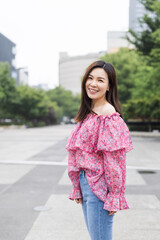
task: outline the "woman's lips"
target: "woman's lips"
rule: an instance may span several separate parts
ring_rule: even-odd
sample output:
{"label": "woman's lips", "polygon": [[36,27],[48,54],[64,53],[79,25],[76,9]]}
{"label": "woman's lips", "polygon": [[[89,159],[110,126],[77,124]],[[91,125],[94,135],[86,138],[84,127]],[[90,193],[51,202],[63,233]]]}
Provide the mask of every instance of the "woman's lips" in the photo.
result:
{"label": "woman's lips", "polygon": [[98,92],[97,90],[92,89],[88,88],[89,92],[92,94],[94,94]]}

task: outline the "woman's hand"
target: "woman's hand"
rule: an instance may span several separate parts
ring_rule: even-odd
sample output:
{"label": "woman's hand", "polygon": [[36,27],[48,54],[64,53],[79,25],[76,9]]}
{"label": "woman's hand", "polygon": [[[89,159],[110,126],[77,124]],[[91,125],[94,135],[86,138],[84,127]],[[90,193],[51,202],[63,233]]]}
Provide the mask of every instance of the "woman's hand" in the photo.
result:
{"label": "woman's hand", "polygon": [[117,212],[115,211],[109,211],[109,215],[112,215]]}
{"label": "woman's hand", "polygon": [[80,199],[75,199],[76,203],[79,204],[79,203],[82,204],[82,198],[78,198]]}

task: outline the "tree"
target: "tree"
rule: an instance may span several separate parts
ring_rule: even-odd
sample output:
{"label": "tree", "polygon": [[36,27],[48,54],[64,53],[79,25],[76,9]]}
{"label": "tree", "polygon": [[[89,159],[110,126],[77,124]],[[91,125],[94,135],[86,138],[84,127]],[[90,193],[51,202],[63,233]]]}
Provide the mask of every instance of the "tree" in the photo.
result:
{"label": "tree", "polygon": [[139,0],[144,6],[148,13],[138,20],[142,28],[142,32],[134,32],[131,28],[126,37],[128,41],[134,45],[137,51],[140,55],[144,56],[145,61],[145,65],[141,65],[137,70],[137,72],[134,77],[135,77],[135,87],[132,91],[131,98],[125,106],[126,112],[130,117],[139,117],[145,120],[151,121],[153,118],[160,119],[160,113],[159,109],[160,103],[160,83],[159,85],[160,77],[160,17],[160,0]]}
{"label": "tree", "polygon": [[76,113],[78,110],[80,103],[80,95],[74,96],[70,90],[67,90],[61,86],[60,87],[56,87],[55,89],[50,90],[47,92],[47,96],[48,96],[51,102],[56,102],[58,106],[62,109],[63,115],[67,116],[71,118],[75,117]]}
{"label": "tree", "polygon": [[23,85],[18,87],[18,92],[19,100],[16,104],[15,109],[15,114],[28,121],[48,121],[49,116],[53,119],[51,120],[55,122],[55,118],[56,119],[53,107],[56,104],[51,104],[46,94],[43,90],[37,89],[39,90],[30,87],[26,85],[24,87]]}
{"label": "tree", "polygon": [[1,118],[5,118],[10,117],[11,112],[15,111],[14,110],[14,105],[17,100],[17,89],[15,80],[10,77],[10,67],[8,63],[1,63],[0,61],[0,99],[1,105],[0,103],[1,112],[0,110]]}
{"label": "tree", "polygon": [[[14,123],[15,121],[22,122],[26,122],[30,121],[31,126],[41,123],[41,125],[59,123],[63,115],[63,108],[60,106],[62,101],[64,102],[63,107],[67,107],[66,112],[72,112],[71,115],[73,114],[74,108],[72,103],[73,101],[73,97],[71,92],[58,89],[54,90],[49,90],[52,92],[52,91],[56,92],[56,96],[55,94],[51,94],[52,97],[49,98],[49,94],[43,90],[37,89],[32,88],[26,85],[16,86],[15,80],[10,77],[10,68],[8,63],[0,63],[0,119],[10,118]],[[76,102],[76,98],[74,101]]]}
{"label": "tree", "polygon": [[130,50],[126,48],[121,48],[118,52],[110,54],[106,54],[105,56],[101,57],[101,59],[107,62],[110,62],[114,66],[116,71],[118,84],[118,88],[119,96],[121,103],[125,103],[131,98],[131,94],[132,90],[135,86],[135,79],[134,77],[136,73],[138,68],[143,62],[135,50]]}
{"label": "tree", "polygon": [[129,31],[126,37],[126,39],[136,47],[137,51],[146,56],[151,64],[155,63],[160,62],[160,1],[158,0],[139,0],[144,6],[147,11],[147,12],[143,17],[138,20],[142,28],[142,32],[134,32],[131,28]]}

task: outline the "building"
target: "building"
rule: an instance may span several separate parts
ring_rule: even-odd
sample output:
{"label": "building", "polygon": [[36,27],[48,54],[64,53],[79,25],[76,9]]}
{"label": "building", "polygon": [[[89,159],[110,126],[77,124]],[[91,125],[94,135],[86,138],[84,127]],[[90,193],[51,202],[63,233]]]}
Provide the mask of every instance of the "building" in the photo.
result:
{"label": "building", "polygon": [[59,59],[59,85],[65,88],[66,89],[70,90],[74,93],[72,94],[80,93],[81,91],[81,80],[86,69],[88,65],[97,60],[99,60],[100,56],[104,55],[105,53],[106,52],[92,53],[86,55],[76,56],[67,56],[69,55],[65,52],[60,52]]}
{"label": "building", "polygon": [[138,21],[138,18],[141,18],[146,12],[147,14],[147,12],[143,5],[137,0],[130,0],[129,9],[129,29],[131,29],[135,32],[141,32],[142,30],[142,25],[141,27]]}
{"label": "building", "polygon": [[11,73],[11,77],[17,80],[17,74],[15,61],[16,51],[16,44],[2,34],[0,32],[0,62],[8,62],[10,66]]}
{"label": "building", "polygon": [[[147,12],[143,5],[143,4],[140,3],[139,0],[130,0],[129,7],[129,29],[131,29],[136,32],[138,32],[143,31],[141,30],[145,28],[145,26],[141,27],[138,21],[138,18],[140,18]],[[122,47],[134,48],[135,47],[131,44],[125,39],[124,38],[127,32],[123,31],[109,31],[107,35],[107,45],[108,53],[112,53],[116,52]]]}
{"label": "building", "polygon": [[28,85],[28,74],[29,76],[28,72],[28,68],[26,67],[20,67],[22,68],[17,68],[17,85],[22,85],[20,84],[24,85]]}
{"label": "building", "polygon": [[32,88],[38,89],[42,89],[46,91],[50,90],[49,89],[49,88],[48,84],[42,83],[35,85],[31,85]]}
{"label": "building", "polygon": [[130,48],[132,47],[130,43],[125,39],[124,38],[127,32],[123,31],[108,31],[107,36],[107,47],[108,53],[114,53],[118,51],[121,47],[126,47]]}
{"label": "building", "polygon": [[[138,21],[138,18],[140,18],[147,12],[143,5],[143,4],[140,3],[139,0],[130,0],[129,5],[129,29],[131,29],[136,32],[138,32],[142,31],[142,26],[141,27]],[[127,31],[109,31],[107,37],[108,43],[107,41],[108,48],[107,48],[109,53],[113,53],[118,51],[120,47],[124,47],[133,48],[135,47],[129,43],[124,37],[126,35]],[[144,29],[146,27],[144,26],[143,26]]]}

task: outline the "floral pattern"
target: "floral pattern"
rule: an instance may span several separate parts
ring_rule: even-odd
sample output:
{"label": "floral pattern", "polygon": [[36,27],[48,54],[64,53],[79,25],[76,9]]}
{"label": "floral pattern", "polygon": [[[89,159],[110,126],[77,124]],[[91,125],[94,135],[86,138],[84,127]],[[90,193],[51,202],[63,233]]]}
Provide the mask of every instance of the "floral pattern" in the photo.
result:
{"label": "floral pattern", "polygon": [[73,200],[76,198],[82,198],[79,177],[79,172],[82,168],[86,171],[86,175],[90,188],[97,197],[104,202],[104,209],[111,211],[116,211],[130,208],[125,196],[126,178],[126,153],[134,148],[133,146],[128,127],[118,112],[106,116],[94,114],[88,114],[84,120],[77,123],[70,135],[67,142],[66,148],[68,152],[68,174],[74,187],[69,195],[69,199]]}

